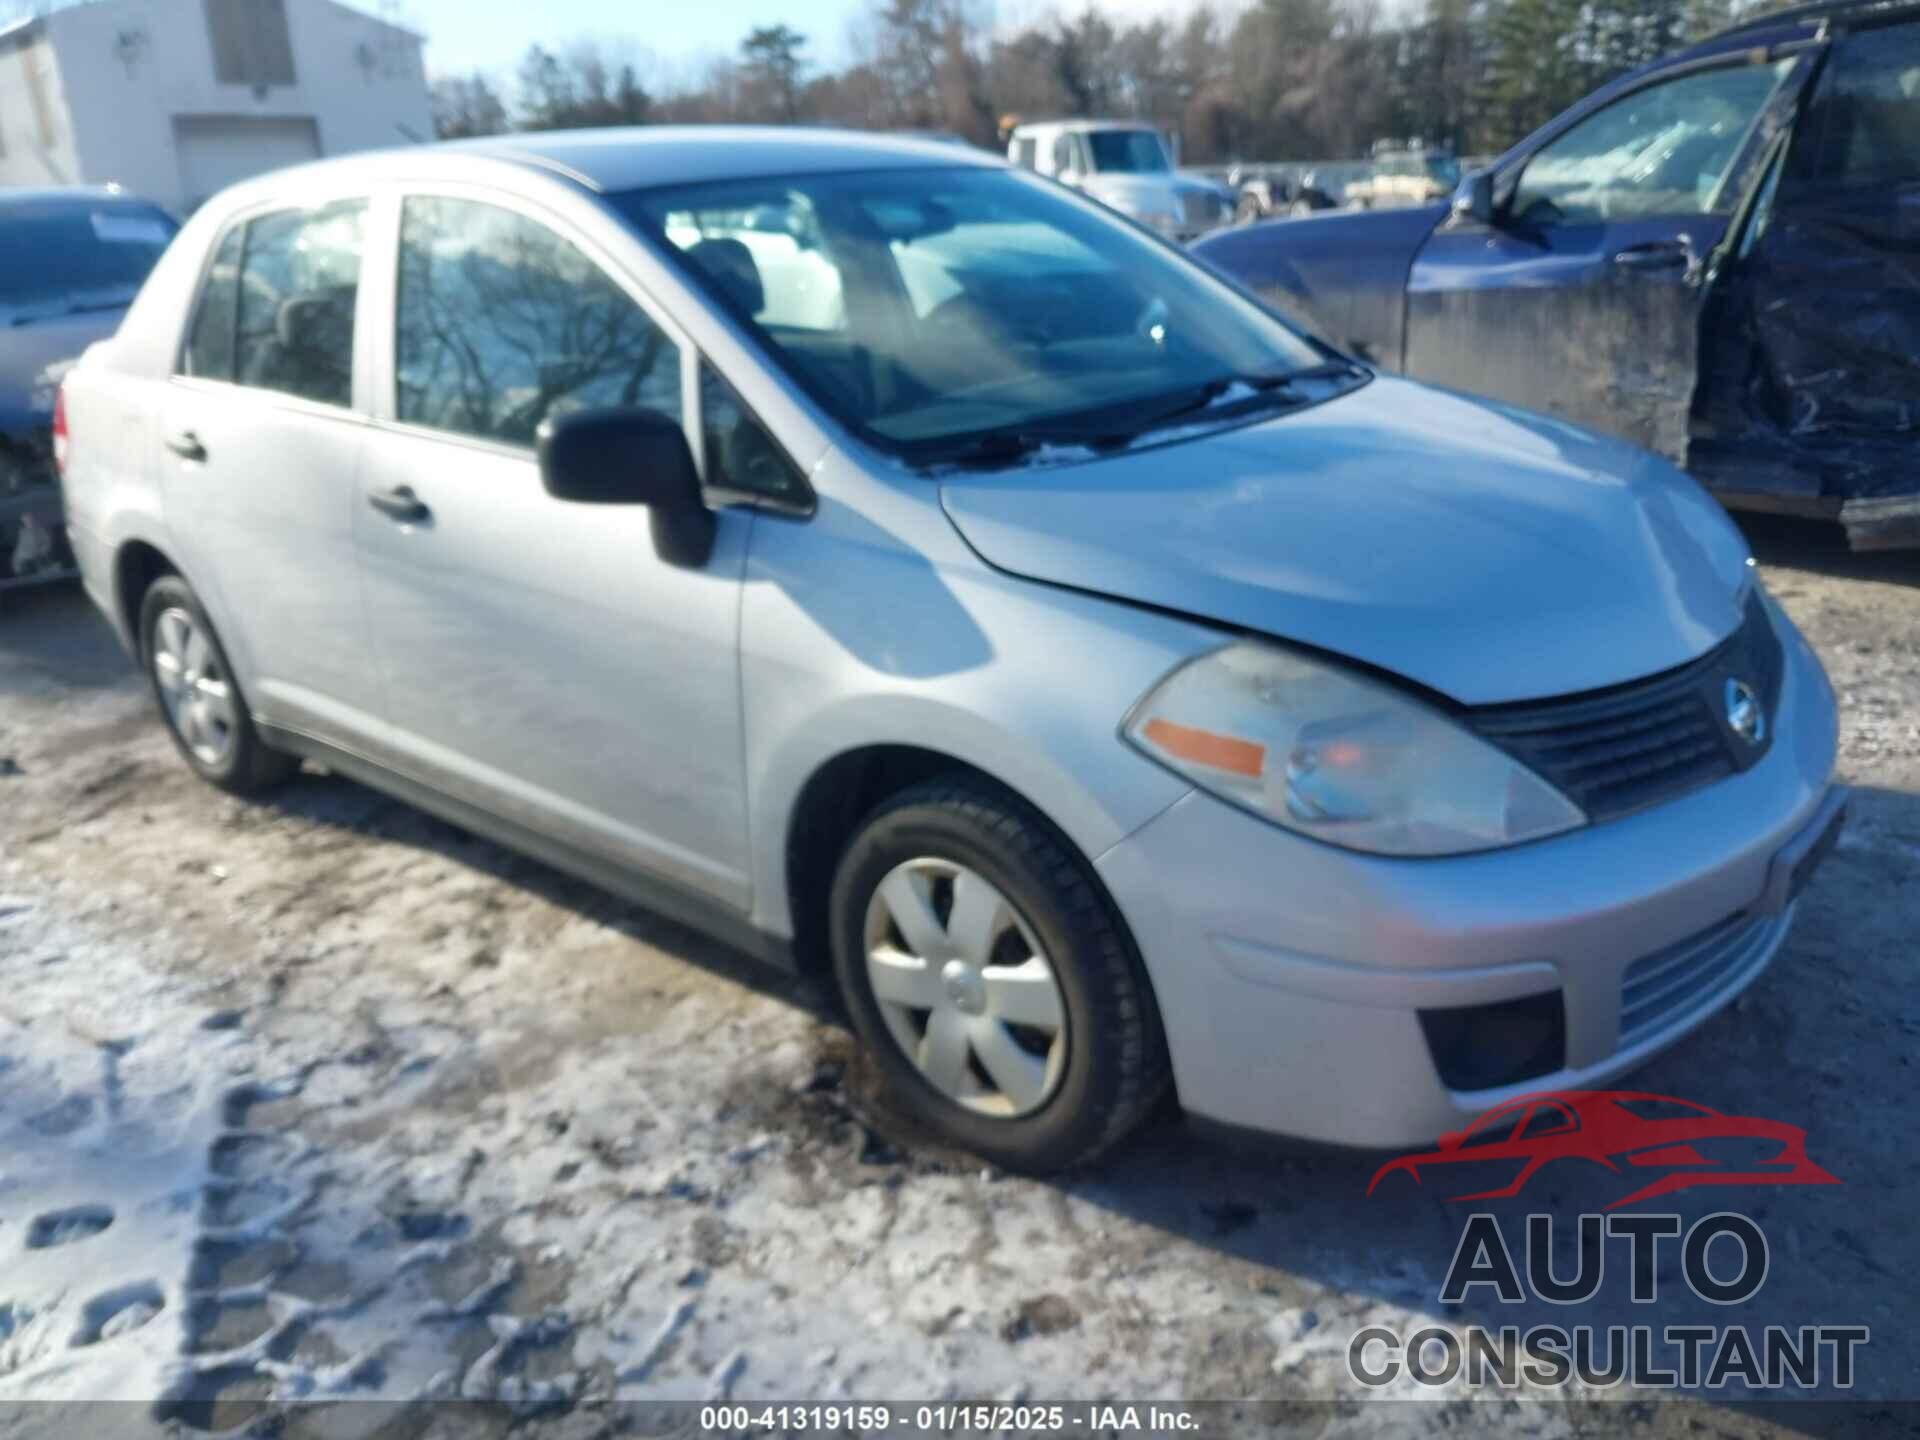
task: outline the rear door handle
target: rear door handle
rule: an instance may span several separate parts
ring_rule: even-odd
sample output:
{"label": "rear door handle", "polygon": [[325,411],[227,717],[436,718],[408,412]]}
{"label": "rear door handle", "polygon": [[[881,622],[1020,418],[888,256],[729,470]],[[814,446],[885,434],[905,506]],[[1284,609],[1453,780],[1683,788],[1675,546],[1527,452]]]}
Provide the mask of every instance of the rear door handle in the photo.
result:
{"label": "rear door handle", "polygon": [[397,521],[409,523],[417,523],[430,519],[431,511],[409,486],[401,485],[388,490],[370,492],[367,501],[377,510]]}
{"label": "rear door handle", "polygon": [[167,436],[164,442],[169,450],[181,458],[192,461],[204,461],[207,457],[207,450],[195,432],[189,429],[183,429]]}

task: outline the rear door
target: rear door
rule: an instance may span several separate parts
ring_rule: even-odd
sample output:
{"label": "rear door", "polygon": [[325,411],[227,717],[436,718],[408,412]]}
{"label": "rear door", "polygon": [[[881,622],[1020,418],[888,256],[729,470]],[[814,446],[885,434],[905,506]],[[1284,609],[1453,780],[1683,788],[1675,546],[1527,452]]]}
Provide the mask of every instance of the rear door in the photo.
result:
{"label": "rear door", "polygon": [[1920,483],[1913,462],[1920,416],[1920,101],[1920,23],[1910,21],[1837,33],[1804,113],[1739,239],[1709,308],[1701,391],[1701,421],[1692,456],[1695,473],[1744,504],[1841,514],[1857,546],[1920,541]]}
{"label": "rear door", "polygon": [[1771,134],[1787,121],[1810,64],[1806,55],[1777,58],[1750,51],[1660,75],[1560,128],[1497,175],[1493,224],[1456,216],[1434,232],[1415,260],[1407,288],[1407,373],[1573,420],[1683,460],[1696,370],[1700,304],[1708,262],[1764,163]]}
{"label": "rear door", "polygon": [[222,637],[251,688],[247,699],[262,719],[358,749],[378,727],[382,701],[370,651],[352,525],[357,472],[369,426],[355,403],[361,277],[366,200],[355,197],[308,206],[257,211],[236,220],[219,241],[201,285],[188,335],[160,408],[162,494],[166,520],[187,577],[213,609]]}
{"label": "rear door", "polygon": [[697,457],[698,370],[687,338],[559,220],[489,190],[398,196],[383,272],[396,278],[382,306],[379,425],[354,513],[392,724],[390,762],[417,779],[572,850],[665,878],[736,911],[748,905],[737,621],[751,511],[720,509],[713,554],[699,569],[673,565],[658,555],[645,506],[560,502],[544,490],[533,444],[542,419],[573,408],[644,407],[683,421]]}

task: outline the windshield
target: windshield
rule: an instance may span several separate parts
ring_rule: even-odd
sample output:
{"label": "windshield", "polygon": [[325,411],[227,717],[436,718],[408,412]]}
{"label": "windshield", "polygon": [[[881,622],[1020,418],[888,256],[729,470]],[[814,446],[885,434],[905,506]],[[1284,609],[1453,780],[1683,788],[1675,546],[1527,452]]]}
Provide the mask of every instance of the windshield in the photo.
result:
{"label": "windshield", "polygon": [[1160,173],[1170,169],[1159,135],[1151,131],[1135,129],[1085,132],[1084,137],[1090,151],[1093,170],[1103,173]]}
{"label": "windshield", "polygon": [[1133,414],[1159,400],[1245,376],[1276,376],[1319,366],[1327,354],[1177,252],[1094,205],[1016,170],[965,167],[896,170],[718,183],[626,193],[613,203],[676,251],[711,293],[754,326],[773,358],[836,417],[884,448],[911,455],[980,432],[1046,425],[1086,413]]}
{"label": "windshield", "polygon": [[61,200],[45,202],[32,201],[0,207],[0,324],[20,324],[77,310],[125,306],[131,300],[177,229],[171,219],[154,207],[136,203]]}

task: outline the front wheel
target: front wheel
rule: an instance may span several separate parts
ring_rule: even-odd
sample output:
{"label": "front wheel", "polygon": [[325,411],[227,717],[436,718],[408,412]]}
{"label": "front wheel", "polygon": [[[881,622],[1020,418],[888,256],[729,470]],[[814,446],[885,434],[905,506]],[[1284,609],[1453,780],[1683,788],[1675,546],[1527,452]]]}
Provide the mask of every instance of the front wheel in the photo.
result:
{"label": "front wheel", "polygon": [[1150,989],[1134,948],[1087,865],[1036,811],[1008,792],[968,775],[918,785],[887,802],[870,817],[841,860],[830,903],[836,974],[855,1028],[905,1107],[942,1137],[1012,1170],[1044,1173],[1086,1163],[1135,1128],[1164,1090],[1168,1074],[1164,1040]]}
{"label": "front wheel", "polygon": [[225,652],[192,589],[179,575],[166,575],[154,581],[143,598],[140,624],[141,652],[161,713],[180,753],[204,780],[235,795],[251,795],[285,779],[298,767],[296,759],[267,747],[259,738]]}

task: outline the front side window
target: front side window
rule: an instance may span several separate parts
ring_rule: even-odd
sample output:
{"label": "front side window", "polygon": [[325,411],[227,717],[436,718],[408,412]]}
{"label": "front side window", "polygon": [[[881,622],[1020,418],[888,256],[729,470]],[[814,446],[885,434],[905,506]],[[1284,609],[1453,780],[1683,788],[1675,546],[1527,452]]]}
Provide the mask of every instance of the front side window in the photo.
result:
{"label": "front side window", "polygon": [[1089,131],[1085,138],[1090,148],[1093,169],[1102,173],[1162,173],[1170,168],[1158,134],[1144,130]]}
{"label": "front side window", "polygon": [[1741,197],[1725,181],[1759,112],[1795,62],[1786,60],[1770,65],[1737,65],[1695,73],[1633,92],[1583,120],[1535,154],[1525,165],[1509,207],[1513,218],[1541,227],[1657,217],[1731,213]]}
{"label": "front side window", "polygon": [[531,445],[542,419],[568,410],[597,407],[646,407],[679,419],[681,410],[679,349],[631,298],[575,246],[533,219],[494,205],[459,199],[415,196],[403,202],[396,326],[396,412],[402,421],[516,445]]}
{"label": "front side window", "polygon": [[[356,300],[361,261],[365,201],[356,200],[256,217],[246,225],[241,248],[231,378],[238,383],[336,406],[350,405]],[[207,352],[209,364],[217,363],[217,347]]]}
{"label": "front side window", "polygon": [[[612,202],[676,255],[719,305],[750,326],[770,357],[838,418],[879,446],[914,459],[979,432],[1050,423],[1095,413],[1128,425],[1183,392],[1320,365],[1325,353],[1178,253],[1105,212],[1011,168],[941,167],[714,183],[628,192]],[[746,220],[771,208],[786,219],[771,235]]]}

